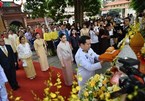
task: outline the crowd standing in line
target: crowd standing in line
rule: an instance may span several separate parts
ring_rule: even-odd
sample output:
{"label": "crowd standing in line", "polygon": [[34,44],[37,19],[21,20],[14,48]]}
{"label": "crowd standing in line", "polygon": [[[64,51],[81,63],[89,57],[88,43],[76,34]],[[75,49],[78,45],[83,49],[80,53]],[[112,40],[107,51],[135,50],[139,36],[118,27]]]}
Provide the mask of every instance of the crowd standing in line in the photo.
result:
{"label": "crowd standing in line", "polygon": [[74,23],[71,25],[68,23],[53,24],[49,25],[49,29],[44,23],[41,27],[41,23],[36,24],[36,26],[29,26],[25,29],[26,28],[21,28],[16,32],[8,28],[3,34],[5,35],[0,38],[0,64],[2,67],[10,85],[13,90],[17,90],[19,87],[18,83],[16,79],[16,72],[19,68],[18,61],[22,61],[24,69],[26,73],[26,77],[30,79],[34,79],[36,75],[35,68],[32,61],[32,51],[36,51],[36,54],[40,64],[42,72],[48,70],[49,66],[47,58],[47,55],[57,55],[60,61],[62,68],[63,73],[64,81],[67,86],[71,86],[73,79],[72,61],[77,64],[78,70],[77,74],[82,76],[83,81],[78,81],[79,85],[83,86],[88,79],[95,74],[95,70],[102,68],[101,64],[105,62],[98,59],[99,55],[105,52],[108,47],[113,46],[117,49],[118,43],[125,37],[128,32],[129,27],[130,29],[130,24],[134,24],[133,16],[129,16],[123,19],[121,19],[118,15],[114,18],[109,15],[108,14],[106,18],[102,17],[88,21],[84,21],[82,28],[79,23]]}

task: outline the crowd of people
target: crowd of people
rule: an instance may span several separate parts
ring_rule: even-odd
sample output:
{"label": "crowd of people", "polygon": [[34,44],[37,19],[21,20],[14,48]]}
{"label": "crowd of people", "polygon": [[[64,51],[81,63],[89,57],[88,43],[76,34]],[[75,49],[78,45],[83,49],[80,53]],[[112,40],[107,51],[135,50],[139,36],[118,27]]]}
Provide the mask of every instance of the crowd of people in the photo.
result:
{"label": "crowd of people", "polygon": [[[83,87],[85,83],[88,79],[94,75],[96,70],[102,68],[102,63],[106,62],[98,59],[99,55],[104,53],[108,47],[113,46],[117,49],[118,44],[125,36],[128,32],[129,27],[131,23],[131,17],[127,17],[123,19],[123,24],[121,20],[122,19],[117,16],[114,18],[109,15],[106,17],[101,17],[95,20],[85,21],[81,27],[79,23],[75,23],[71,25],[67,23],[62,23],[58,25],[53,24],[49,26],[39,24],[39,22],[36,26],[29,26],[25,29],[20,27],[20,29],[16,32],[10,29],[4,31],[3,35],[0,39],[0,64],[3,69],[5,74],[12,89],[16,91],[20,87],[16,78],[16,70],[19,70],[20,68],[17,61],[21,61],[27,78],[34,79],[37,75],[35,71],[35,68],[33,64],[32,55],[33,51],[35,51],[40,64],[41,71],[43,72],[49,70],[49,61],[47,57],[49,55],[57,55],[60,61],[63,73],[64,81],[67,86],[71,86],[73,81],[73,71],[72,62],[76,63],[78,68],[77,74],[82,76],[83,80],[78,82],[79,86]],[[8,81],[4,77],[0,77],[4,79],[4,82]],[[5,83],[0,83],[2,88]],[[5,99],[1,101],[6,101]],[[5,92],[5,90],[2,91]]]}

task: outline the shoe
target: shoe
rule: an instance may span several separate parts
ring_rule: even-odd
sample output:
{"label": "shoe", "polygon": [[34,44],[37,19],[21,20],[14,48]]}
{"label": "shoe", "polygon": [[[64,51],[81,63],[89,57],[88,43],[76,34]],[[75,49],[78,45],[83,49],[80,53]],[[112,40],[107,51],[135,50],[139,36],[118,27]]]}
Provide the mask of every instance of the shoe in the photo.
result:
{"label": "shoe", "polygon": [[35,76],[28,79],[32,79],[31,80],[35,78]]}

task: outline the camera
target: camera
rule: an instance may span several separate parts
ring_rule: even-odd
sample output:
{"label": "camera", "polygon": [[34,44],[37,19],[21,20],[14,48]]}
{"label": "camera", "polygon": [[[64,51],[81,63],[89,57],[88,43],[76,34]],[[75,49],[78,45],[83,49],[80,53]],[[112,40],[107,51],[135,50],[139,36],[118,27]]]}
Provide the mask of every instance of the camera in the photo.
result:
{"label": "camera", "polygon": [[139,70],[132,66],[139,65],[140,63],[140,61],[132,58],[128,58],[128,57],[126,58],[119,58],[118,61],[119,62],[123,64],[120,68],[119,66],[119,70],[123,72],[123,73],[126,75],[120,78],[119,79],[119,85],[121,89],[118,91],[114,92],[111,94],[111,98],[115,98],[123,94],[129,94],[133,92],[134,92],[135,85],[136,87],[137,85],[139,89],[141,89],[145,88],[145,75],[140,72]]}

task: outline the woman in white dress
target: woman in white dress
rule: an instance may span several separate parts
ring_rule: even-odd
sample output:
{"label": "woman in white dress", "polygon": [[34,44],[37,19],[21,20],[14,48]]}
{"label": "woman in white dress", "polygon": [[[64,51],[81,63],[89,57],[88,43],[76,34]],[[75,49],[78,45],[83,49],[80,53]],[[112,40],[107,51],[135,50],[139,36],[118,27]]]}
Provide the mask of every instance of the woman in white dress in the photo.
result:
{"label": "woman in white dress", "polygon": [[17,49],[19,60],[20,58],[23,63],[24,64],[22,64],[26,73],[27,78],[34,79],[36,75],[36,74],[32,60],[32,52],[28,43],[25,42],[25,37],[24,36],[20,36],[19,39],[20,43],[17,47]]}

